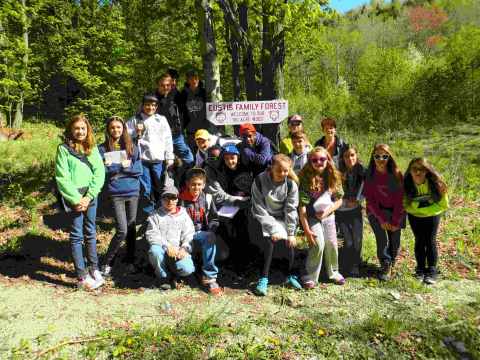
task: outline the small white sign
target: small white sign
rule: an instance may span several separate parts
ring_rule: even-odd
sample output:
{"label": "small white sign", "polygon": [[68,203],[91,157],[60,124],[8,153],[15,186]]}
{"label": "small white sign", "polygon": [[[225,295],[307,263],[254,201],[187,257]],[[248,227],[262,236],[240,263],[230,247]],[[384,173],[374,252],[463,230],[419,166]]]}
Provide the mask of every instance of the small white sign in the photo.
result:
{"label": "small white sign", "polygon": [[104,153],[105,160],[106,162],[115,163],[123,163],[121,162],[127,159],[127,155],[125,150],[121,150],[123,151],[116,151]]}
{"label": "small white sign", "polygon": [[289,116],[288,105],[288,100],[273,100],[271,101],[257,101],[235,102],[221,102],[207,103],[207,119],[215,125],[240,125],[244,123],[258,124],[275,123],[280,123]]}

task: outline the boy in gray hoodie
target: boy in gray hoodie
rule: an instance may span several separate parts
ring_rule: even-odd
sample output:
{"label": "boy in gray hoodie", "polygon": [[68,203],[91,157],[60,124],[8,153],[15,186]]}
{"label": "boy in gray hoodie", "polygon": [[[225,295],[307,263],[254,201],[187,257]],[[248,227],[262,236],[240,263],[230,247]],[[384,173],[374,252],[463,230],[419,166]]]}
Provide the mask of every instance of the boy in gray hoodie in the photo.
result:
{"label": "boy in gray hoodie", "polygon": [[298,176],[301,171],[305,166],[308,162],[308,157],[310,152],[312,148],[310,144],[308,144],[308,137],[307,133],[303,130],[298,130],[290,134],[293,148],[289,156],[294,165],[293,168],[294,173]]}
{"label": "boy in gray hoodie", "polygon": [[166,269],[167,262],[174,272],[183,277],[187,276],[195,271],[194,263],[191,257],[193,236],[195,232],[192,220],[183,207],[177,207],[179,192],[174,186],[166,186],[161,194],[162,206],[153,213],[148,219],[148,225],[146,233],[146,238],[150,246],[148,254],[151,263],[155,269],[155,273],[159,281],[159,288],[163,290],[170,290],[172,287]]}

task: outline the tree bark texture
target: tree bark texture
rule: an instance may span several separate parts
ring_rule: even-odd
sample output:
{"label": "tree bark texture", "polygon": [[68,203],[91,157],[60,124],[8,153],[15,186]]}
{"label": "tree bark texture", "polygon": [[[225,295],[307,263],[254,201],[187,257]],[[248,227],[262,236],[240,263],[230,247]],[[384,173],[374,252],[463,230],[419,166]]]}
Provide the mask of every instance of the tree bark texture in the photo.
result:
{"label": "tree bark texture", "polygon": [[[23,120],[24,94],[23,89],[20,89],[19,98],[16,104],[15,118],[14,120],[13,127],[20,130]],[[25,46],[26,51],[28,51],[29,46],[28,29],[26,23],[27,23],[26,10],[26,0],[21,0],[21,14],[23,22],[22,31],[22,40]],[[28,66],[28,52],[26,52],[23,57],[22,62],[22,83],[25,83],[26,79],[26,74]]]}

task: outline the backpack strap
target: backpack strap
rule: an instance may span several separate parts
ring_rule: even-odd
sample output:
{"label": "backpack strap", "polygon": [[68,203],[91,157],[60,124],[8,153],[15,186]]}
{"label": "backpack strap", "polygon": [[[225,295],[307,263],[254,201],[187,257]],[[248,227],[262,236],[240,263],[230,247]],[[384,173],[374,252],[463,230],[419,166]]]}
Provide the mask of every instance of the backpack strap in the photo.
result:
{"label": "backpack strap", "polygon": [[64,142],[65,143],[61,143],[58,147],[57,150],[57,152],[59,147],[64,147],[69,153],[71,155],[78,159],[82,162],[87,165],[92,172],[93,174],[93,168],[91,164],[90,164],[86,155],[82,153],[77,152],[72,148],[69,146]]}

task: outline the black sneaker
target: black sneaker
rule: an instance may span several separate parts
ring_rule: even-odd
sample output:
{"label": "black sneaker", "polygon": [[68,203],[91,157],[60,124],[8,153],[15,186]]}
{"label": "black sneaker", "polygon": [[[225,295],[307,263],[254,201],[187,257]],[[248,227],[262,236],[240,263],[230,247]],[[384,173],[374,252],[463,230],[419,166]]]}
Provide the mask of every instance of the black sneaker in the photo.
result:
{"label": "black sneaker", "polygon": [[388,263],[381,263],[381,271],[378,277],[379,281],[384,282],[390,282],[390,278],[388,275],[390,271],[390,264]]}
{"label": "black sneaker", "polygon": [[425,279],[425,270],[423,269],[417,269],[415,275],[414,273],[414,278],[418,281],[422,283]]}
{"label": "black sneaker", "polygon": [[436,283],[437,273],[437,269],[432,267],[433,268],[429,268],[425,276],[425,283],[430,284],[434,284]]}

